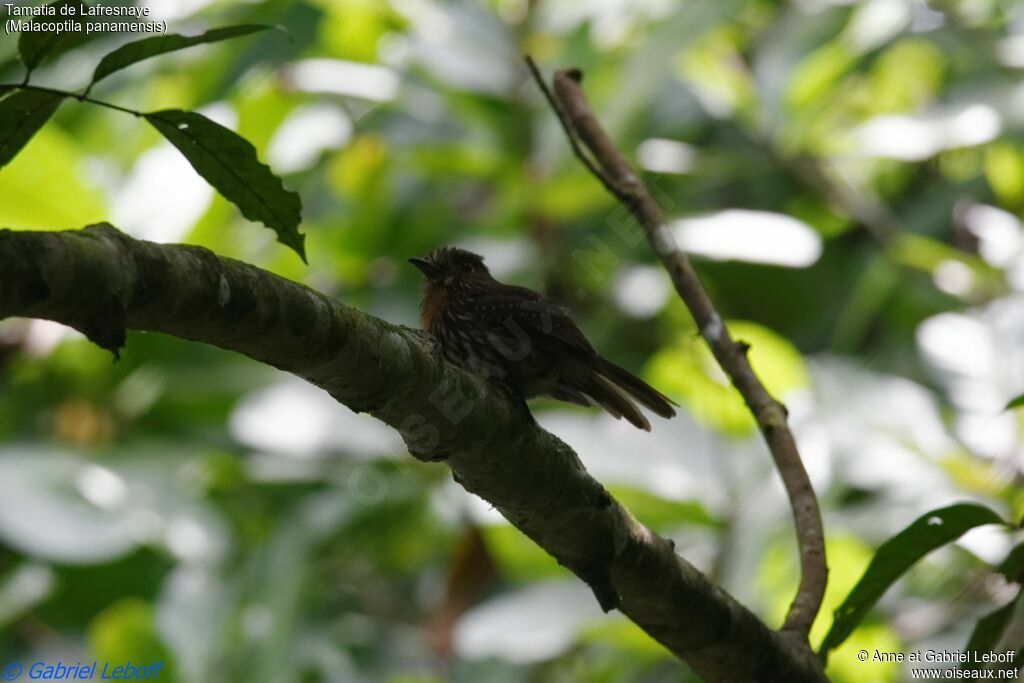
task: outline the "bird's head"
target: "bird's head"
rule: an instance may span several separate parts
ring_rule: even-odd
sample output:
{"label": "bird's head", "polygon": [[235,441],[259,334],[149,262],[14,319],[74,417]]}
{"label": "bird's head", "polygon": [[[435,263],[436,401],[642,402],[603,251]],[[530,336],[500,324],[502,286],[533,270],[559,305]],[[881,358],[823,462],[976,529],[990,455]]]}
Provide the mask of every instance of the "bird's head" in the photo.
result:
{"label": "bird's head", "polygon": [[429,283],[447,288],[457,288],[464,285],[483,282],[493,280],[484,262],[482,256],[459,248],[447,246],[435,250],[423,258],[415,257],[407,260],[421,271]]}

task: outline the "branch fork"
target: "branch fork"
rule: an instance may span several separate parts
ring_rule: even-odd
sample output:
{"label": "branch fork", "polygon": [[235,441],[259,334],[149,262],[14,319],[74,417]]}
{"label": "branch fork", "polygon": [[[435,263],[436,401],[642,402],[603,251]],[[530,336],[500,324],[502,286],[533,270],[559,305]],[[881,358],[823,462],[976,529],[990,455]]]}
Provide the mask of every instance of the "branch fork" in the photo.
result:
{"label": "branch fork", "polygon": [[792,508],[800,554],[801,577],[797,593],[789,609],[781,630],[801,636],[804,643],[823,601],[827,578],[823,527],[818,502],[788,425],[786,408],[768,393],[751,366],[747,355],[749,344],[733,340],[686,254],[679,249],[667,227],[660,207],[596,118],[581,88],[583,72],[574,68],[556,71],[550,88],[531,57],[526,57],[527,66],[564,130],[574,154],[611,194],[629,210],[642,227],[655,255],[667,270],[677,292],[692,315],[718,363],[746,402],[759,426],[784,485]]}

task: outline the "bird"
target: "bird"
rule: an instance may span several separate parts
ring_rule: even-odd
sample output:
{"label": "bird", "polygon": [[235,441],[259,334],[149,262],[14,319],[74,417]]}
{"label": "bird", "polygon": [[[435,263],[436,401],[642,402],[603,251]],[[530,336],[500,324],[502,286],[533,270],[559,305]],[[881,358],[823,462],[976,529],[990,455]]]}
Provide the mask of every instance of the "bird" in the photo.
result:
{"label": "bird", "polygon": [[633,374],[599,354],[564,309],[529,288],[502,283],[492,276],[480,255],[460,248],[444,245],[425,256],[407,259],[424,275],[419,321],[447,360],[511,392],[524,400],[544,396],[584,406],[599,406],[616,418],[623,418],[641,430],[650,431],[651,426],[638,404],[665,418],[674,417],[676,403]]}

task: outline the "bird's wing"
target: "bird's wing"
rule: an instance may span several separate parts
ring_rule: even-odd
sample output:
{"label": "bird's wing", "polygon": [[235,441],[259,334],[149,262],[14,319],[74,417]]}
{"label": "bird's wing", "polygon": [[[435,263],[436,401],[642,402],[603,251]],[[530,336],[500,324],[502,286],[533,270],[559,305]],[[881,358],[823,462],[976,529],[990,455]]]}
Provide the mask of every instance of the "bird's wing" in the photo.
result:
{"label": "bird's wing", "polygon": [[565,309],[552,303],[538,293],[526,288],[510,285],[502,285],[489,292],[483,310],[477,311],[477,315],[486,317],[490,324],[490,333],[510,341],[526,337],[540,350],[563,351],[572,350],[584,358],[596,361],[598,354],[570,317]]}

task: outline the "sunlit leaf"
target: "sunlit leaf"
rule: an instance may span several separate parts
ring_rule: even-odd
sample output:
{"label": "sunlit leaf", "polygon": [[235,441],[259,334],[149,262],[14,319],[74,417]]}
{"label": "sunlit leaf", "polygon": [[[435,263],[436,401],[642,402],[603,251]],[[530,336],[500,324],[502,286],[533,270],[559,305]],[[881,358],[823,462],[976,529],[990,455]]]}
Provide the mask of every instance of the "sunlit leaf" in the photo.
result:
{"label": "sunlit leaf", "polygon": [[833,624],[822,644],[820,654],[824,658],[850,635],[886,590],[912,566],[931,551],[956,539],[969,530],[980,525],[1004,523],[1002,519],[990,509],[976,504],[962,503],[935,510],[922,515],[909,526],[888,540],[879,547],[863,576],[835,612]]}
{"label": "sunlit leaf", "polygon": [[926,235],[905,233],[894,235],[887,243],[886,254],[896,263],[919,270],[934,277],[936,270],[952,264],[958,264],[958,268],[966,267],[971,273],[971,292],[999,291],[1003,277],[1002,273],[979,257],[927,236]]}
{"label": "sunlit leaf", "polygon": [[31,90],[20,90],[0,99],[0,169],[10,162],[39,129],[43,127],[59,106],[63,97],[54,93]]}
{"label": "sunlit leaf", "polygon": [[984,164],[985,178],[1002,205],[1009,207],[1018,207],[1024,200],[1024,152],[1017,146],[1006,142],[1000,141],[989,146],[985,154]]}
{"label": "sunlit leaf", "polygon": [[285,189],[281,180],[269,167],[260,162],[253,145],[237,134],[197,113],[178,110],[165,110],[144,115],[146,119],[172,144],[179,149],[200,175],[204,178],[226,198],[237,206],[246,218],[263,223],[277,233],[280,242],[292,248],[305,262],[304,237],[297,229],[301,220],[301,201],[298,194]]}
{"label": "sunlit leaf", "polygon": [[584,627],[580,635],[581,641],[596,643],[624,653],[628,653],[631,660],[637,660],[645,662],[652,662],[662,660],[670,660],[670,654],[638,626],[634,623],[626,619],[602,619],[594,622]]}
{"label": "sunlit leaf", "polygon": [[786,104],[791,110],[798,111],[824,99],[826,95],[843,82],[843,78],[854,65],[857,57],[846,45],[837,40],[824,45],[806,57],[793,72],[789,82],[786,94]]}
{"label": "sunlit leaf", "polygon": [[[556,220],[570,221],[577,220],[598,208],[605,211],[615,208],[613,202],[599,184],[594,182],[583,169],[573,168],[567,172],[559,174],[541,185],[524,197],[516,197],[521,201],[541,211]],[[609,213],[609,221],[615,221],[616,226],[628,226],[628,216],[624,213],[620,215]],[[512,191],[520,189],[515,187]]]}
{"label": "sunlit leaf", "polygon": [[403,22],[388,3],[346,2],[329,1],[323,3],[325,13],[320,29],[321,41],[329,53],[340,58],[372,63],[377,58],[377,46],[382,36],[401,26]]}
{"label": "sunlit leaf", "polygon": [[[826,553],[829,563],[829,575],[822,607],[809,635],[809,640],[812,645],[820,643],[826,635],[828,624],[820,615],[834,611],[853,587],[870,562],[872,551],[863,540],[853,534],[837,531],[828,535],[826,542]],[[763,605],[763,617],[767,624],[782,624],[799,582],[799,558],[783,543],[773,542],[767,544],[758,568],[756,588]]]}
{"label": "sunlit leaf", "polygon": [[1021,394],[1010,400],[1006,405],[1006,409],[1012,409],[1024,406],[1024,394]]}
{"label": "sunlit leaf", "polygon": [[945,55],[930,41],[916,37],[899,40],[884,50],[872,66],[869,86],[871,95],[870,114],[913,111],[934,96],[941,86],[946,65]]}
{"label": "sunlit leaf", "polygon": [[984,498],[998,499],[1008,483],[993,476],[993,462],[978,457],[966,451],[958,449],[950,452],[943,458],[939,464],[953,483],[962,491]]}
{"label": "sunlit leaf", "polygon": [[130,42],[104,56],[93,72],[91,85],[117,71],[149,58],[201,44],[217,42],[273,28],[266,25],[249,24],[213,29],[197,36],[186,36],[175,34],[156,36]]}
{"label": "sunlit leaf", "polygon": [[[896,683],[902,680],[902,664],[884,657],[874,657],[875,653],[905,652],[907,647],[896,632],[890,625],[882,623],[870,623],[862,626],[834,651],[827,664],[826,670],[827,680],[837,683],[858,683],[869,680],[873,683]],[[869,652],[869,659],[865,661],[860,660],[860,651]]]}
{"label": "sunlit leaf", "polygon": [[[145,601],[135,598],[126,598],[114,603],[98,614],[88,626],[88,638],[90,647],[95,658],[111,667],[129,664],[136,667],[149,667],[158,666],[158,673],[147,678],[163,680],[175,680],[171,672],[170,654],[157,633],[153,607]],[[112,667],[107,673],[113,676]]]}
{"label": "sunlit leaf", "polygon": [[[675,398],[681,399],[685,407],[698,419],[723,432],[741,434],[749,433],[755,429],[755,423],[742,398],[717,364],[702,340],[692,333],[682,333],[676,343],[659,350],[649,362],[646,373],[651,383]],[[749,357],[755,371],[772,394],[781,397],[788,391],[809,385],[809,375],[799,351],[789,342],[766,327],[748,321],[728,321],[727,326],[735,339],[744,341],[750,345]]]}
{"label": "sunlit leaf", "polygon": [[567,576],[569,571],[562,567],[550,556],[510,525],[500,524],[485,527],[481,530],[487,547],[495,561],[499,571],[504,578],[509,581],[526,583],[556,576]]}
{"label": "sunlit leaf", "polygon": [[[109,217],[104,195],[88,172],[83,151],[78,138],[71,135],[59,126],[44,126],[0,174],[0,226],[31,229],[51,229],[56,226],[88,225]],[[59,182],[61,190],[59,203],[52,201],[52,183]]]}
{"label": "sunlit leaf", "polygon": [[720,526],[720,521],[714,517],[697,501],[682,502],[665,499],[638,488],[622,486],[609,486],[609,493],[642,522],[651,529],[657,531],[667,531],[683,526],[703,526],[715,528]]}
{"label": "sunlit leaf", "polygon": [[360,136],[352,141],[349,147],[335,157],[330,166],[328,177],[331,188],[346,196],[363,198],[366,192],[370,191],[379,179],[388,154],[387,144],[383,139],[373,136]]}
{"label": "sunlit leaf", "polygon": [[709,31],[678,55],[678,68],[680,75],[702,94],[701,100],[704,105],[719,113],[738,111],[742,112],[753,96],[753,83],[749,72],[740,66],[742,62],[739,43],[742,36],[735,26],[724,26]]}
{"label": "sunlit leaf", "polygon": [[256,82],[232,98],[232,102],[238,115],[237,132],[259,149],[265,149],[281,125],[297,107],[301,106],[302,97],[287,91],[282,91],[274,80]]}

